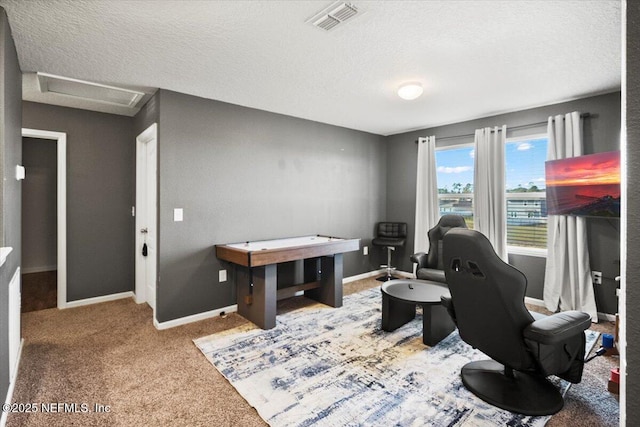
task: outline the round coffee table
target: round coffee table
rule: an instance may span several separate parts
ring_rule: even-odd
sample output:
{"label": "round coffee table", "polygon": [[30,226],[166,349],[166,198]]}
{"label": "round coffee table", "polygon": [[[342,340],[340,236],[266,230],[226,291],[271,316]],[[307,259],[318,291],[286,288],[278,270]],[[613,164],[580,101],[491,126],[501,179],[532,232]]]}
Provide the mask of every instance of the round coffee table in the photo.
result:
{"label": "round coffee table", "polygon": [[435,345],[448,335],[456,328],[446,309],[441,303],[441,296],[451,297],[449,291],[445,284],[431,281],[406,279],[397,279],[385,282],[382,286],[382,330],[387,331],[392,331],[407,323],[415,318],[417,305],[421,305],[423,309],[423,344],[431,346]]}

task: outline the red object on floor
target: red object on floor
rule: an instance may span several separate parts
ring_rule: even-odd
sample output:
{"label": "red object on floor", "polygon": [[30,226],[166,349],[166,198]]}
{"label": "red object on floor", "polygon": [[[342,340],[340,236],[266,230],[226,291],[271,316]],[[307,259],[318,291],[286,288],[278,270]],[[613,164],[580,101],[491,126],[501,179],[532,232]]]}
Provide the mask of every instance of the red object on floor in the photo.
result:
{"label": "red object on floor", "polygon": [[612,368],[611,371],[610,381],[612,381],[618,384],[619,384],[620,380],[619,375],[619,368]]}
{"label": "red object on floor", "polygon": [[618,394],[619,392],[619,368],[614,368],[609,372],[611,373],[610,378],[608,382],[608,391]]}

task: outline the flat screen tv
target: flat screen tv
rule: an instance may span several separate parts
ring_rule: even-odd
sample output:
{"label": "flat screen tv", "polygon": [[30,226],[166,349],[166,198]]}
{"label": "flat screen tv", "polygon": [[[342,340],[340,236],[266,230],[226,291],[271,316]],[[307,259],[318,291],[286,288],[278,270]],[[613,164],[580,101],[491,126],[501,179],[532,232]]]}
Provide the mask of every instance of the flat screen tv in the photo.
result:
{"label": "flat screen tv", "polygon": [[547,215],[566,215],[600,217],[620,217],[620,151],[613,151],[545,162]]}

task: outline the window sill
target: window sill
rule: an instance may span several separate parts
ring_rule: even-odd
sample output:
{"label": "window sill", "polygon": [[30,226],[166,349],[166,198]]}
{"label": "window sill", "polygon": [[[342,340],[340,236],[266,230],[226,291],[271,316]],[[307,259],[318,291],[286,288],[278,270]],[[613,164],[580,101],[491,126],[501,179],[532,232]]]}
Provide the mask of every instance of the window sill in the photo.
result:
{"label": "window sill", "polygon": [[516,246],[508,246],[507,249],[508,254],[520,255],[545,258],[547,257],[547,249],[535,248],[522,247]]}

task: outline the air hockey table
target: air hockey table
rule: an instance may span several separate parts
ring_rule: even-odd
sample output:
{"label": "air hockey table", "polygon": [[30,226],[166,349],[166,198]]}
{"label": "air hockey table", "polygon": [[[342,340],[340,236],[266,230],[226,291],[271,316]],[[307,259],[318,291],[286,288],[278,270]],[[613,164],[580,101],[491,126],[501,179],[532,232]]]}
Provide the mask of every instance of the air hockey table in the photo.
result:
{"label": "air hockey table", "polygon": [[[216,256],[220,259],[234,264],[238,313],[263,329],[270,329],[276,326],[276,306],[278,300],[290,297],[301,291],[308,297],[332,307],[342,307],[343,253],[359,250],[360,243],[359,239],[349,239],[318,235],[297,237],[216,245]],[[278,289],[277,276],[277,264],[300,260],[304,267],[304,283]]]}

